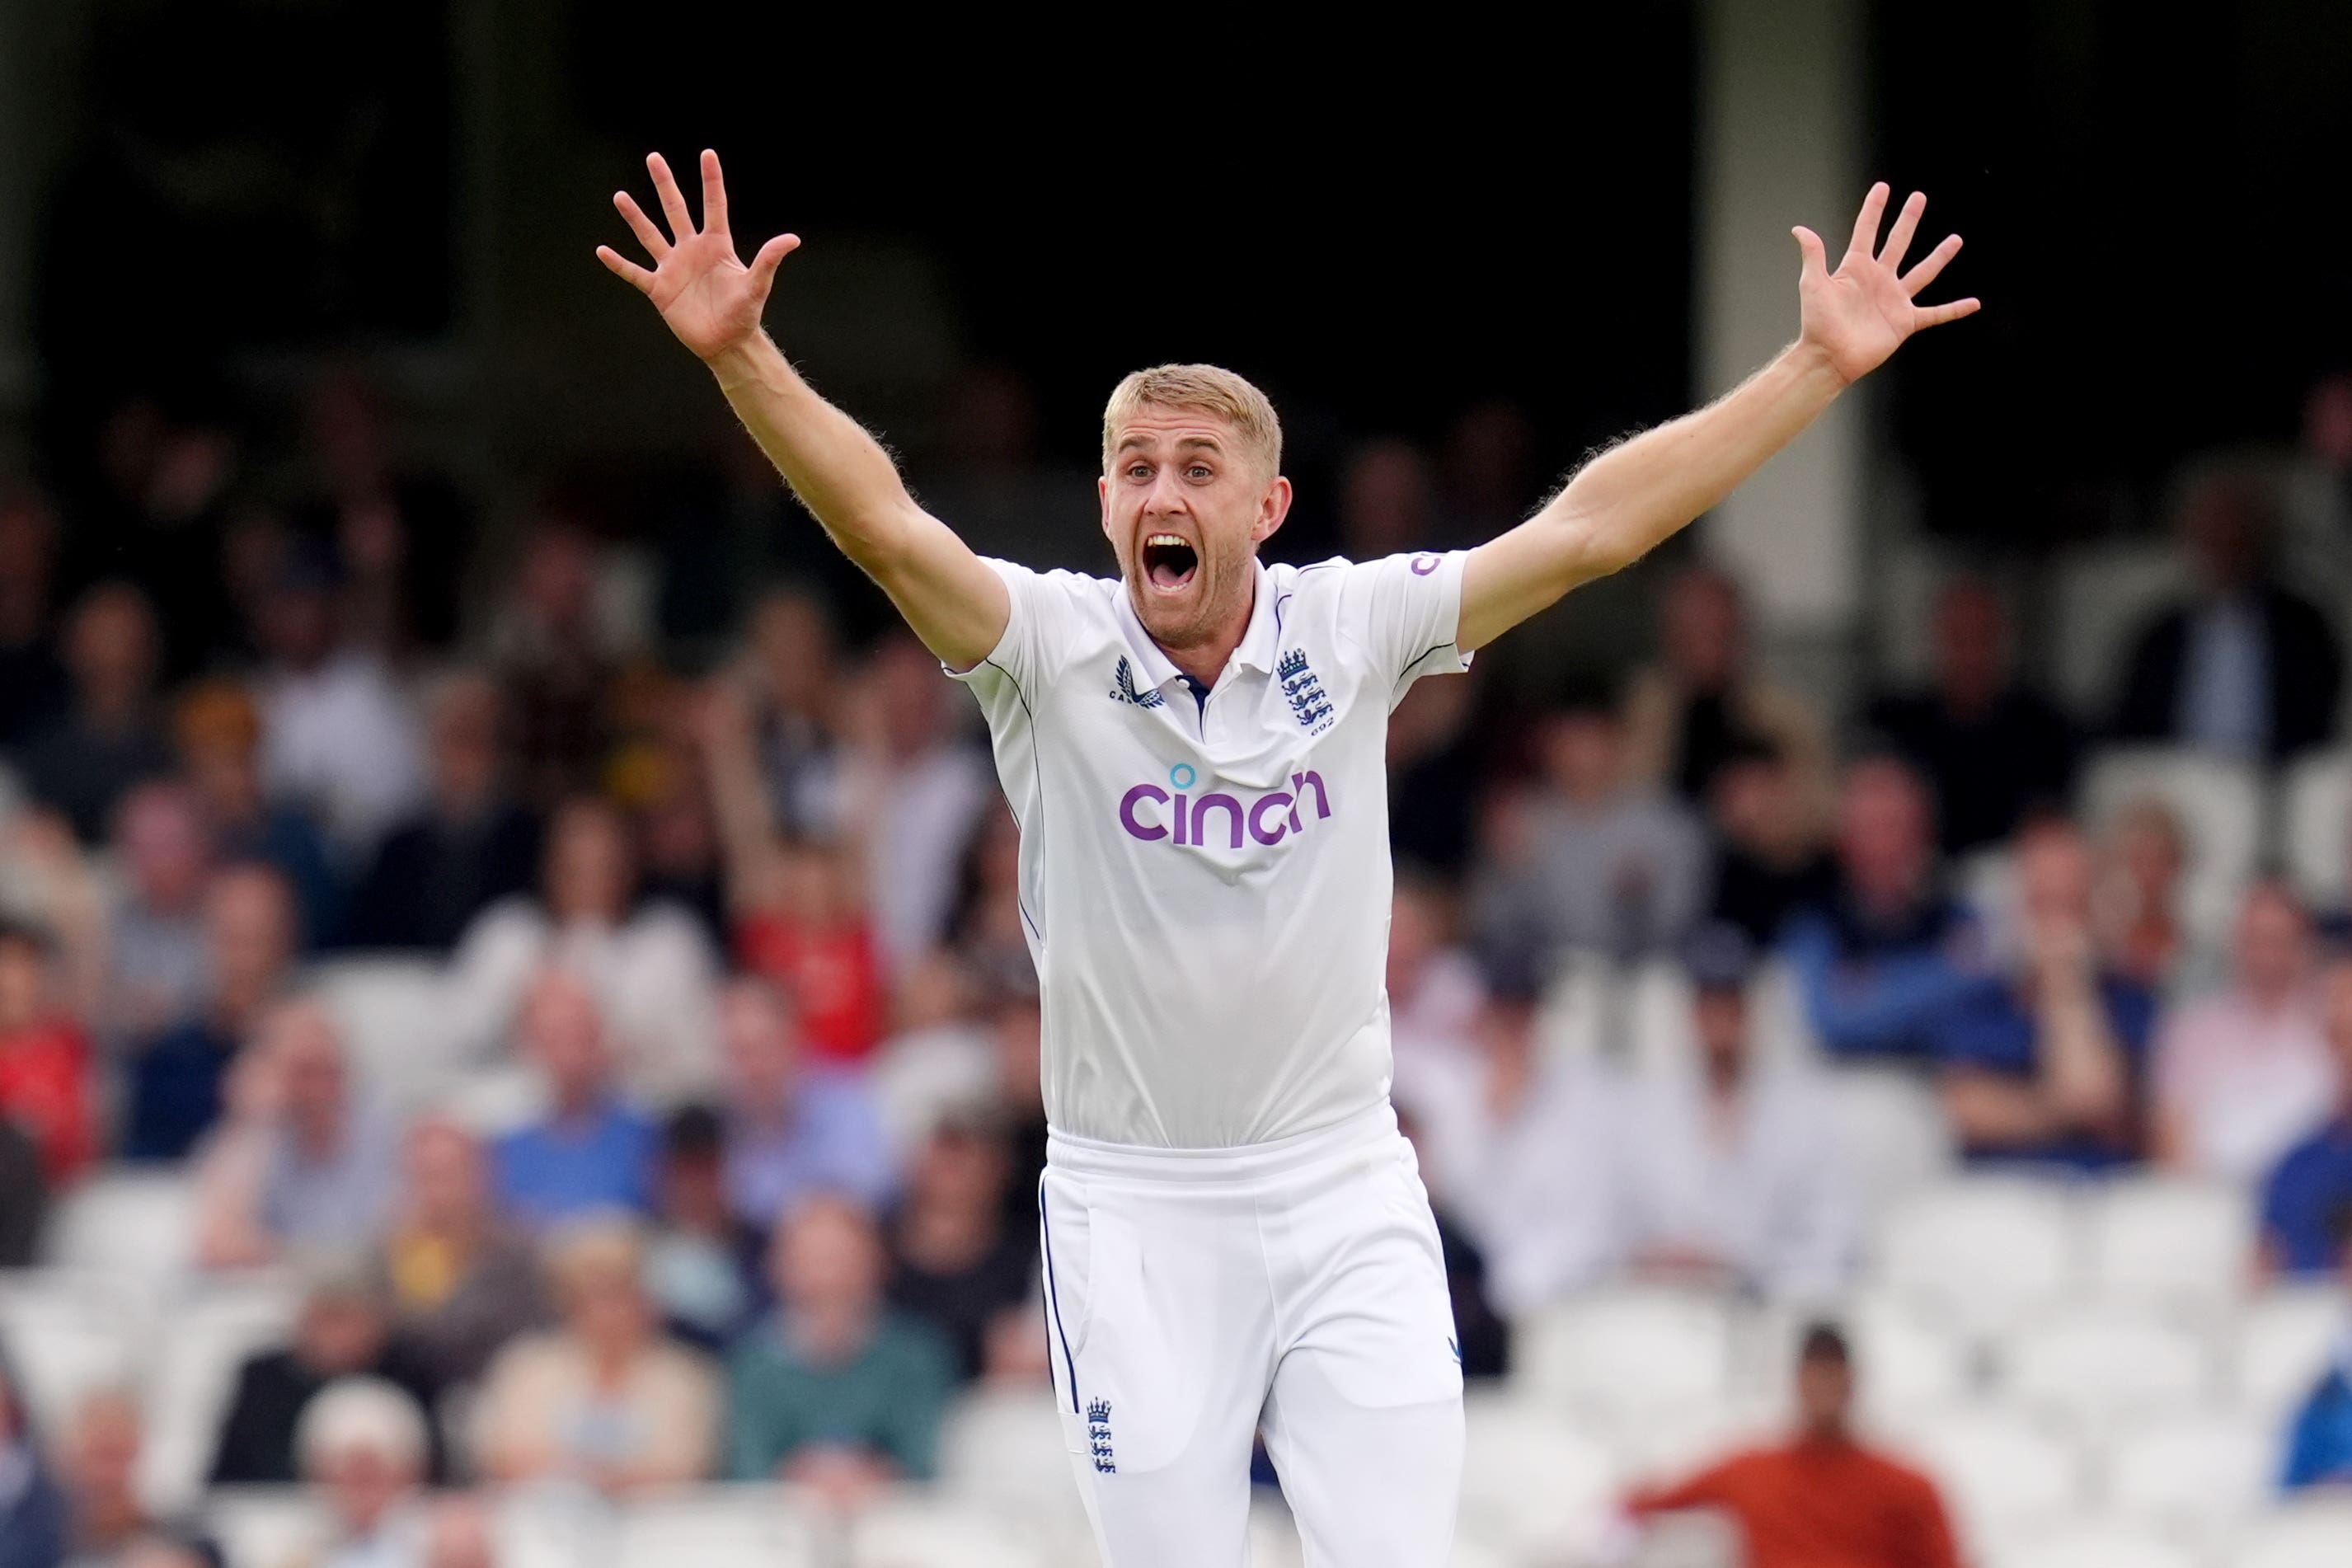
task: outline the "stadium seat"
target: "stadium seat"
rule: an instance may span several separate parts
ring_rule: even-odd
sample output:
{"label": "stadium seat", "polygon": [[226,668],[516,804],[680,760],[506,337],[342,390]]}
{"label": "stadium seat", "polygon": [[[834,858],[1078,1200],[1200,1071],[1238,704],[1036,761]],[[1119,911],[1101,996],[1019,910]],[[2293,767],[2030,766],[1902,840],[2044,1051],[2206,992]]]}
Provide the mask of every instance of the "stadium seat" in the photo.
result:
{"label": "stadium seat", "polygon": [[[331,1525],[323,1505],[300,1489],[289,1486],[215,1489],[207,1495],[202,1515],[205,1530],[219,1543],[226,1568],[285,1568],[316,1560],[331,1539]],[[550,1568],[546,1563],[525,1563],[502,1557],[500,1568]]]}
{"label": "stadium seat", "polygon": [[2237,1405],[2249,1415],[2266,1421],[2279,1421],[2305,1397],[2324,1371],[2335,1344],[2350,1324],[2340,1287],[2302,1286],[2274,1289],[2247,1307],[2239,1319],[2232,1361]]}
{"label": "stadium seat", "polygon": [[1644,1073],[1689,1072],[1696,1063],[1698,1048],[1692,1012],[1694,990],[1680,964],[1660,960],[1643,965],[1622,982],[1619,1005],[1624,1026],[1624,1061],[1631,1070]]}
{"label": "stadium seat", "polygon": [[1021,1541],[989,1514],[967,1503],[938,1498],[919,1489],[906,1488],[887,1496],[851,1521],[845,1568],[1049,1568],[1045,1555],[1034,1545]]}
{"label": "stadium seat", "polygon": [[1758,967],[1749,984],[1750,1025],[1753,1046],[1760,1059],[1779,1063],[1810,1063],[1820,1059],[1820,1047],[1793,972],[1784,963],[1769,959]]}
{"label": "stadium seat", "polygon": [[2233,921],[2244,886],[2259,867],[2263,843],[2265,789],[2257,766],[2183,749],[2134,746],[2110,749],[2095,756],[2087,772],[2082,792],[2084,813],[2095,832],[2102,832],[2132,802],[2152,796],[2167,803],[2184,826],[2188,852],[2181,889],[2181,918],[2192,933],[2210,943],[2222,939]]}
{"label": "stadium seat", "polygon": [[240,1366],[247,1357],[289,1339],[299,1304],[299,1285],[289,1277],[272,1274],[209,1285],[172,1305],[155,1338],[155,1357],[147,1390],[148,1431],[141,1463],[142,1489],[150,1500],[170,1510],[193,1503],[201,1489]]}
{"label": "stadium seat", "polygon": [[2352,751],[2338,750],[2305,757],[2288,767],[2281,783],[2278,814],[2282,856],[2286,870],[2302,894],[2317,907],[2339,906],[2352,891],[2347,877],[2352,877]]}
{"label": "stadium seat", "polygon": [[1592,1293],[1531,1315],[1517,1325],[1515,1356],[1519,1387],[1549,1407],[1612,1423],[1676,1409],[1709,1408],[1722,1402],[1730,1384],[1732,1333],[1727,1308],[1720,1300],[1692,1293],[1631,1288]]}
{"label": "stadium seat", "polygon": [[1620,1479],[1604,1446],[1552,1414],[1506,1394],[1479,1393],[1465,1401],[1465,1454],[1461,1513],[1465,1530],[1513,1561],[1582,1560],[1592,1549],[1608,1520]]}
{"label": "stadium seat", "polygon": [[1990,1333],[2018,1323],[2061,1300],[2074,1283],[2075,1214],[2065,1192],[2054,1184],[2021,1177],[1977,1175],[1958,1177],[1919,1191],[1889,1207],[1877,1226],[1876,1279],[1887,1290],[1933,1320],[1969,1334]]}
{"label": "stadium seat", "polygon": [[2055,563],[2053,669],[2059,696],[2077,712],[2104,715],[2112,710],[2135,636],[2151,615],[2190,586],[2180,552],[2168,543],[2117,542],[2086,545],[2065,552]]}
{"label": "stadium seat", "polygon": [[2252,1217],[2244,1193],[2224,1185],[2154,1177],[2115,1181],[2090,1198],[2087,1207],[2087,1247],[2093,1289],[2105,1300],[2186,1314],[2210,1323],[2236,1302],[2250,1274],[2253,1239]]}
{"label": "stadium seat", "polygon": [[460,1043],[448,1023],[447,983],[442,967],[430,960],[387,954],[368,954],[325,961],[310,970],[310,981],[333,1014],[341,1028],[347,1055],[360,1079],[386,1104],[403,1110],[413,1110],[431,1100],[465,1065],[459,1058]]}
{"label": "stadium seat", "polygon": [[1831,1114],[1838,1130],[1852,1188],[1863,1202],[1865,1221],[1877,1220],[1890,1204],[1916,1190],[1948,1177],[1956,1167],[1950,1126],[1932,1089],[1915,1072],[1902,1068],[1853,1067],[1823,1074],[1823,1085]]}
{"label": "stadium seat", "polygon": [[2341,1568],[2352,1560],[2352,1501],[2331,1497],[2283,1509],[2250,1528],[2228,1561],[2230,1568]]}
{"label": "stadium seat", "polygon": [[1622,1044],[1610,1023],[1616,981],[1608,965],[1588,954],[1570,954],[1543,989],[1537,1035],[1542,1053],[1550,1059],[1617,1059]]}
{"label": "stadium seat", "polygon": [[2238,1415],[2194,1414],[2138,1425],[2117,1436],[2105,1464],[2106,1498],[2117,1516],[2164,1531],[2176,1539],[2210,1544],[2225,1539],[2270,1503],[2280,1435],[2269,1426]]}
{"label": "stadium seat", "polygon": [[2159,1532],[2121,1522],[2082,1521],[2037,1536],[1996,1553],[1989,1561],[1988,1568],[2202,1568],[2200,1555]]}
{"label": "stadium seat", "polygon": [[778,1489],[709,1487],[631,1503],[616,1511],[608,1568],[806,1568],[818,1560],[815,1532],[809,1516],[787,1502]]}
{"label": "stadium seat", "polygon": [[2017,1541],[2061,1526],[2078,1513],[2086,1495],[2086,1467],[2078,1449],[2022,1414],[1986,1406],[1940,1413],[1907,1433],[1902,1444],[1944,1488],[1963,1535],[1979,1546]]}
{"label": "stadium seat", "polygon": [[[606,1568],[614,1532],[614,1510],[591,1492],[555,1487],[519,1487],[499,1495],[491,1526],[498,1568]],[[232,1561],[228,1568],[247,1568]],[[268,1564],[253,1564],[250,1568],[268,1568]]]}
{"label": "stadium seat", "polygon": [[2141,1312],[2081,1305],[2010,1338],[2002,1347],[2000,1385],[2007,1398],[2079,1434],[2098,1435],[2119,1429],[2123,1424],[2193,1410],[2210,1396],[2214,1382],[2212,1360],[2206,1342],[2190,1331]]}
{"label": "stadium seat", "polygon": [[1024,1522],[1059,1542],[1084,1542],[1089,1533],[1083,1503],[1074,1481],[1058,1406],[1051,1391],[1000,1391],[982,1389],[959,1400],[945,1421],[940,1440],[940,1480],[948,1494],[992,1510],[1009,1522]]}
{"label": "stadium seat", "polygon": [[0,1277],[0,1347],[36,1420],[50,1432],[60,1431],[83,1396],[105,1388],[136,1388],[145,1369],[142,1353],[147,1300],[134,1292],[127,1297],[110,1297],[103,1279],[56,1270],[26,1270]]}
{"label": "stadium seat", "polygon": [[173,1171],[110,1170],[97,1174],[66,1195],[51,1217],[46,1237],[46,1260],[62,1267],[124,1277],[152,1289],[186,1271],[191,1264],[194,1227],[193,1183]]}

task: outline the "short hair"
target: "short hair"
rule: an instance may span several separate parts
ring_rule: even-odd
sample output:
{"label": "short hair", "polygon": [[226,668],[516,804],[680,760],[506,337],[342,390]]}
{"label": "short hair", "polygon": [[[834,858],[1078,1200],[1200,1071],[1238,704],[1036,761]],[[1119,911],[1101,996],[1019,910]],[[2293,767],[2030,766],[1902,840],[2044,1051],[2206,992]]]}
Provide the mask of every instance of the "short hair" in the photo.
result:
{"label": "short hair", "polygon": [[1851,1351],[1846,1335],[1838,1325],[1822,1320],[1808,1325],[1801,1337],[1798,1358],[1801,1364],[1829,1363],[1843,1366],[1851,1363]]}
{"label": "short hair", "polygon": [[1131,373],[1117,385],[1107,403],[1103,421],[1103,457],[1106,472],[1112,464],[1118,426],[1145,405],[1201,411],[1216,416],[1234,426],[1247,455],[1263,461],[1269,474],[1280,472],[1282,444],[1280,422],[1271,401],[1255,385],[1235,373],[1211,364],[1164,364]]}
{"label": "short hair", "polygon": [[383,1378],[361,1376],[338,1379],[312,1397],[302,1409],[295,1432],[295,1448],[303,1472],[314,1475],[338,1455],[356,1449],[373,1450],[404,1468],[422,1472],[427,1458],[429,1439],[426,1419],[412,1395]]}

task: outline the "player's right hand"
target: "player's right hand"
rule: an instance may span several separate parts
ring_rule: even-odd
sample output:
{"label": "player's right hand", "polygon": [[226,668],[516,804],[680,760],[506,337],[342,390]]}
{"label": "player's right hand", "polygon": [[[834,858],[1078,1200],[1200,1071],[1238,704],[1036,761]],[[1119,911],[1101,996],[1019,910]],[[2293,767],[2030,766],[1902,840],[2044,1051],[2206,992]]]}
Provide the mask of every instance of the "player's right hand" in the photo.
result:
{"label": "player's right hand", "polygon": [[739,258],[729,229],[724,185],[716,152],[706,150],[700,154],[703,227],[696,230],[684,197],[664,158],[650,153],[646,163],[670,232],[667,237],[625,191],[614,193],[614,205],[655,261],[651,270],[626,258],[607,245],[596,247],[599,260],[649,298],[679,341],[704,361],[712,360],[751,339],[760,331],[764,307],[779,265],[801,242],[791,233],[775,237],[761,247],[748,267]]}

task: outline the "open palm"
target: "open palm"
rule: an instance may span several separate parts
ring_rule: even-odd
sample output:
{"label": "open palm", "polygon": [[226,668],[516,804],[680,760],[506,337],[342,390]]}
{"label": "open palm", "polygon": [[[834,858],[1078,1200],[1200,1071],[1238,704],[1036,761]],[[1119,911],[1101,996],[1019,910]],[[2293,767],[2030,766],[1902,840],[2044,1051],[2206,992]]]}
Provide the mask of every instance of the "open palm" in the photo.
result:
{"label": "open palm", "polygon": [[738,256],[729,229],[725,189],[716,152],[705,150],[700,156],[703,227],[696,229],[677,182],[658,153],[648,156],[647,165],[670,230],[667,237],[626,192],[614,193],[614,205],[656,263],[650,269],[623,257],[607,245],[595,251],[605,266],[646,293],[679,341],[700,358],[710,360],[757,333],[777,268],[800,240],[789,233],[768,240],[747,267]]}
{"label": "open palm", "polygon": [[1849,247],[1834,272],[1828,270],[1822,240],[1811,230],[1799,226],[1794,231],[1802,257],[1800,287],[1802,340],[1822,350],[1841,375],[1850,383],[1877,367],[1913,332],[1969,315],[1979,308],[1979,300],[1969,298],[1934,306],[1917,305],[1915,298],[1937,277],[1962,247],[1958,235],[1948,236],[1906,273],[1898,272],[1926,205],[1924,194],[1913,192],[1898,214],[1882,248],[1875,247],[1890,189],[1883,183],[1873,185],[1858,215]]}

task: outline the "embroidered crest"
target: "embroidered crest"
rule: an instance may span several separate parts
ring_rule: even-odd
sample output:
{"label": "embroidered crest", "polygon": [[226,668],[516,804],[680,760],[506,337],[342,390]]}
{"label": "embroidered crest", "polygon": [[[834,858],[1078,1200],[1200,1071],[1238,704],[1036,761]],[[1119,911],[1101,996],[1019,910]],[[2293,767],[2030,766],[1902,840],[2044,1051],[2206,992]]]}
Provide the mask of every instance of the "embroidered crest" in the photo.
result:
{"label": "embroidered crest", "polygon": [[1087,1408],[1088,1439],[1093,1464],[1098,1473],[1116,1474],[1110,1424],[1111,1405],[1108,1401],[1097,1398],[1090,1401]]}
{"label": "embroidered crest", "polygon": [[1300,725],[1312,735],[1328,728],[1334,713],[1315,672],[1311,669],[1302,650],[1293,648],[1279,657],[1275,673]]}
{"label": "embroidered crest", "polygon": [[1125,702],[1142,709],[1152,709],[1163,705],[1166,700],[1164,693],[1156,689],[1138,689],[1129,660],[1122,655],[1116,664],[1113,688],[1108,694],[1113,700]]}

